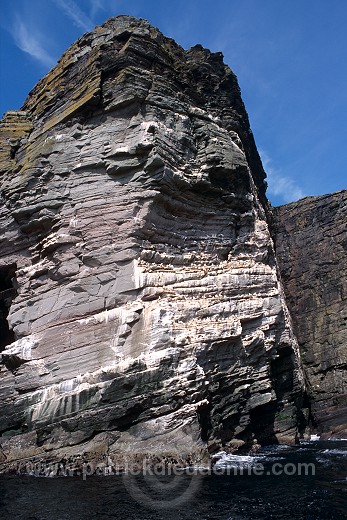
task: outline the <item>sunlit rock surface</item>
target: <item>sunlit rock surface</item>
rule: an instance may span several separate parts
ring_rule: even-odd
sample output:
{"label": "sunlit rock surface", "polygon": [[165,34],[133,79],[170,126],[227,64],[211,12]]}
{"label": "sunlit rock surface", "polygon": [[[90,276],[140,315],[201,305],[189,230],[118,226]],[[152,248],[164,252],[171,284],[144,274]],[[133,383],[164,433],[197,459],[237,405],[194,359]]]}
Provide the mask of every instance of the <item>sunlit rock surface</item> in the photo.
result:
{"label": "sunlit rock surface", "polygon": [[288,304],[293,319],[294,329],[297,336],[306,373],[313,417],[317,431],[327,437],[347,437],[347,278],[347,191],[341,191],[336,193],[319,197],[308,197],[298,202],[275,208],[276,226],[276,248]]}
{"label": "sunlit rock surface", "polygon": [[155,460],[199,462],[215,451],[252,447],[260,443],[293,442],[306,426],[303,408],[304,382],[297,346],[283,295],[267,220],[264,175],[235,77],[218,53],[213,54],[199,46],[185,51],[146,22],[129,17],[118,17],[82,37],[63,55],[58,64],[31,92],[21,111],[7,113],[1,124],[1,148],[0,271],[2,283],[2,335],[0,457],[4,468],[14,467],[18,459],[33,457],[75,462],[102,461],[109,454],[118,461],[135,460],[150,456]]}

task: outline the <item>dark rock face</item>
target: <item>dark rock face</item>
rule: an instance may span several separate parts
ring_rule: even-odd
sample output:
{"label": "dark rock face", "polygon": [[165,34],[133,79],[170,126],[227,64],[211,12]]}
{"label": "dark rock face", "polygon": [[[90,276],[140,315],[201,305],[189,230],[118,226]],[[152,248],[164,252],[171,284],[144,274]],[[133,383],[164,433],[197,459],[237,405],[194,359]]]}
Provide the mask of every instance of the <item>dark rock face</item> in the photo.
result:
{"label": "dark rock face", "polygon": [[347,437],[347,310],[346,306],[347,292],[347,191],[342,191],[332,194],[319,197],[309,197],[294,203],[275,208],[276,234],[276,250],[287,300],[307,377],[313,417],[317,430],[327,436]]}
{"label": "dark rock face", "polygon": [[246,448],[266,442],[293,442],[305,427],[305,383],[298,349],[282,289],[267,219],[264,175],[235,77],[219,55],[197,46],[185,51],[145,21],[127,17],[113,18],[76,42],[30,94],[21,112],[6,113],[0,128],[1,207],[0,212],[0,249],[2,357],[1,372],[0,459],[7,470],[20,459],[37,457],[51,460],[102,461],[110,454],[119,462],[151,457],[172,461],[199,462],[215,450]]}

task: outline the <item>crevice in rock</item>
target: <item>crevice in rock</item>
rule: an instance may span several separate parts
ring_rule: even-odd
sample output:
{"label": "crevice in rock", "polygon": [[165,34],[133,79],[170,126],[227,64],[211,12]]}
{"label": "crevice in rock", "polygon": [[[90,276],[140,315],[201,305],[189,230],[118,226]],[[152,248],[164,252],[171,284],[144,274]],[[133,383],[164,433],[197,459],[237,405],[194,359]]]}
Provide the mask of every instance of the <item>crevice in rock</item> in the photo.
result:
{"label": "crevice in rock", "polygon": [[202,405],[198,407],[197,411],[198,419],[200,426],[200,432],[201,440],[205,442],[208,441],[210,434],[212,430],[211,413],[212,405],[207,399]]}
{"label": "crevice in rock", "polygon": [[8,266],[1,266],[0,269],[0,352],[3,352],[7,345],[8,345],[15,341],[15,333],[10,329],[9,324],[7,319],[12,301],[13,301],[17,294],[15,278],[16,268],[16,264],[12,264]]}
{"label": "crevice in rock", "polygon": [[301,407],[299,411],[298,418],[298,428],[300,435],[304,434],[307,427],[314,430],[318,427],[318,425],[312,412],[312,407],[311,400],[312,398],[309,392],[305,391],[303,394]]}
{"label": "crevice in rock", "polygon": [[0,431],[0,437],[12,437],[18,435],[20,435],[27,432],[27,424],[22,421],[18,421],[10,427]]}
{"label": "crevice in rock", "polygon": [[273,444],[279,444],[278,440],[275,433],[274,422],[277,409],[277,405],[276,401],[271,401],[262,405],[258,406],[250,411],[250,419],[253,432],[257,441],[260,445]]}

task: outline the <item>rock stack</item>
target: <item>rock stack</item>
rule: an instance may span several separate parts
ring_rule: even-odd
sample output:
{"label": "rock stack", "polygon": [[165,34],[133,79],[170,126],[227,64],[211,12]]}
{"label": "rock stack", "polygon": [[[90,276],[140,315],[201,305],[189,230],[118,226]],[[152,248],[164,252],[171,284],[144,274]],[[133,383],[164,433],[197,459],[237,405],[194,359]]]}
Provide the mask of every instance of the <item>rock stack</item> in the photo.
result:
{"label": "rock stack", "polygon": [[[274,248],[271,209],[265,197],[265,175],[254,142],[236,78],[219,53],[213,53],[198,45],[186,51],[144,20],[123,16],[114,18],[79,39],[61,58],[56,66],[31,91],[21,111],[7,112],[0,125],[1,206],[0,211],[0,321],[1,341],[0,390],[0,459],[2,471],[15,468],[19,460],[71,461],[77,467],[85,462],[102,462],[109,456],[121,463],[145,459],[199,464],[218,450],[247,450],[262,443],[293,442],[309,427],[310,413],[308,386],[294,330],[304,346],[304,361],[311,366],[307,376],[316,378],[319,369],[339,368],[338,362],[324,364],[324,339],[314,364],[314,335],[305,336],[305,324],[294,316],[294,329],[286,303]],[[304,285],[297,286],[310,227],[298,237],[286,225],[296,226],[296,217],[308,203],[277,210],[277,246],[292,313],[305,306]],[[294,275],[287,272],[296,253],[299,257]],[[289,249],[281,250],[285,234],[290,233]],[[322,399],[335,400],[330,385]]]}

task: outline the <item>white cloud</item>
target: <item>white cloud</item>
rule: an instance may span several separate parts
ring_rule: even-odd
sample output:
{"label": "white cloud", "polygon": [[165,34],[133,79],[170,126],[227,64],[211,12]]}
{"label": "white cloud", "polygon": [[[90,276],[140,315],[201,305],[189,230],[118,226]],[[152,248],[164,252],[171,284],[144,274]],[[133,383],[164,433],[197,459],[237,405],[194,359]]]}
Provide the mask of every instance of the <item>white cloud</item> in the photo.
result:
{"label": "white cloud", "polygon": [[30,55],[39,62],[46,67],[52,68],[56,64],[56,60],[52,57],[40,42],[38,36],[37,32],[33,30],[28,28],[21,19],[17,15],[16,21],[13,28],[12,35],[14,39],[17,46],[24,52]]}
{"label": "white cloud", "polygon": [[89,31],[93,29],[95,24],[93,22],[82,10],[73,0],[54,0],[54,1],[58,8],[62,10],[66,16],[70,18],[74,23],[78,27],[85,31]]}
{"label": "white cloud", "polygon": [[286,203],[292,202],[304,197],[306,195],[300,186],[299,187],[292,178],[281,174],[279,170],[273,167],[271,159],[264,150],[259,150],[260,155],[263,163],[264,168],[267,174],[268,186],[268,194],[279,197]]}

